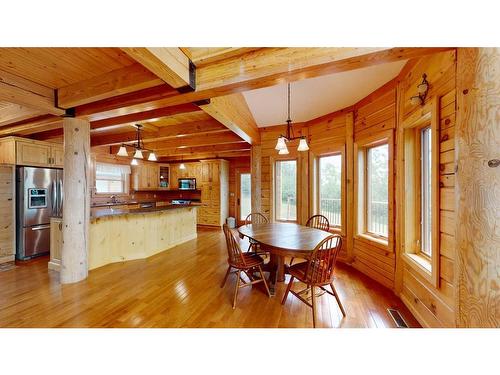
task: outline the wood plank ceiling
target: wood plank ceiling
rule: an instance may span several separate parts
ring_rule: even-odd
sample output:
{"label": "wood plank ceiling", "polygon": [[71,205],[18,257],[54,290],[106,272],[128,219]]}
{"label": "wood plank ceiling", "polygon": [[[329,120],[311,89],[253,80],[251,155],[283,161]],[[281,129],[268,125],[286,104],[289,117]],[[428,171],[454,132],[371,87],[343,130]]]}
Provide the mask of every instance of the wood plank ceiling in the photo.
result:
{"label": "wood plank ceiling", "polygon": [[252,115],[241,93],[247,90],[393,61],[416,57],[442,50],[433,48],[238,48],[228,47],[206,48],[161,48],[0,48],[0,136],[19,135],[36,139],[62,141],[62,115],[66,114],[88,119],[91,123],[91,142],[94,147],[107,147],[112,154],[120,144],[135,141],[135,131],[132,125],[139,123],[144,126],[144,142],[157,153],[161,161],[224,157],[249,156],[250,145],[260,143],[260,135]]}

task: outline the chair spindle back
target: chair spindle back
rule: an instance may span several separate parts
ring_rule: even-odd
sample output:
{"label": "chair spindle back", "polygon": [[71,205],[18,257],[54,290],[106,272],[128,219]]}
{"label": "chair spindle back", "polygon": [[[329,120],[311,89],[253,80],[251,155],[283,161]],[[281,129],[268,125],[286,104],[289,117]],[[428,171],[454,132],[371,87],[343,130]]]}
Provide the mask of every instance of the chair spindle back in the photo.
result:
{"label": "chair spindle back", "polygon": [[228,263],[237,267],[242,267],[247,266],[243,256],[241,249],[237,240],[228,226],[224,223],[223,230],[225,235],[228,254]]}
{"label": "chair spindle back", "polygon": [[335,234],[326,238],[317,245],[308,261],[305,277],[308,284],[315,285],[319,285],[330,284],[333,280],[333,274],[334,268],[339,251],[340,252],[342,245],[342,239],[340,235]]}
{"label": "chair spindle back", "polygon": [[319,214],[317,215],[311,216],[308,220],[306,224],[306,226],[326,231],[329,231],[330,226],[329,223],[328,219],[324,216]]}
{"label": "chair spindle back", "polygon": [[244,225],[251,224],[264,224],[269,223],[269,221],[266,216],[265,217],[262,213],[257,212],[253,213],[250,213],[245,219]]}

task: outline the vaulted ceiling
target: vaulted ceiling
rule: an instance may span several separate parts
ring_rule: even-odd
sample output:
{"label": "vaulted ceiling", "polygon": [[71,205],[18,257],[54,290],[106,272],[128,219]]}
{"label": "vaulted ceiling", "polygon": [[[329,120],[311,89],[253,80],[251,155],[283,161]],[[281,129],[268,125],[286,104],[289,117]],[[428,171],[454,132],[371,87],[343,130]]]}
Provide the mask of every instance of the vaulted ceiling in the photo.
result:
{"label": "vaulted ceiling", "polygon": [[306,119],[332,111],[363,96],[395,76],[406,60],[445,49],[421,48],[238,48],[234,47],[134,48],[0,48],[0,136],[16,135],[45,140],[62,140],[62,115],[69,115],[87,119],[91,122],[91,142],[93,146],[107,147],[110,153],[121,143],[133,142],[135,133],[132,125],[139,123],[144,126],[144,137],[147,147],[156,151],[162,160],[194,158],[249,156],[250,144],[261,142],[258,125],[283,123],[286,101],[284,95],[285,82],[294,82],[293,105],[295,120]]}

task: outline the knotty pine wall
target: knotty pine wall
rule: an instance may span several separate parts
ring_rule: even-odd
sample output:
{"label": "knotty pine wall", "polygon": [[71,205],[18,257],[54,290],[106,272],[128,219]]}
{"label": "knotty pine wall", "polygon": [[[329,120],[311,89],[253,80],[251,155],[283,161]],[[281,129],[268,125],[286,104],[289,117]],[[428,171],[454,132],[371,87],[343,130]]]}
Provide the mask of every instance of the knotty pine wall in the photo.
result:
{"label": "knotty pine wall", "polygon": [[[343,196],[345,224],[343,232],[345,243],[340,259],[397,293],[411,310],[423,326],[438,327],[455,326],[454,312],[455,290],[454,274],[455,244],[454,182],[455,160],[454,152],[455,100],[455,86],[456,52],[452,50],[409,61],[398,76],[351,107],[304,123],[294,124],[295,135],[307,135],[311,151],[304,153],[297,153],[297,143],[289,145],[290,155],[279,156],[274,149],[277,137],[284,132],[285,126],[261,127],[261,212],[273,219],[273,165],[276,160],[297,158],[299,167],[298,190],[299,213],[298,222],[304,224],[308,217],[315,213],[312,194],[313,190],[313,161],[316,156],[344,150],[344,191]],[[406,265],[401,258],[398,240],[399,223],[396,190],[398,179],[397,173],[399,160],[396,143],[398,126],[401,122],[420,108],[412,106],[409,99],[416,94],[416,86],[421,82],[423,73],[427,74],[430,87],[426,102],[435,96],[439,99],[440,147],[440,237],[439,287],[435,288]],[[391,167],[392,183],[389,200],[390,223],[388,245],[377,243],[356,234],[354,207],[353,203],[357,178],[354,172],[354,166],[357,156],[353,152],[354,145],[387,134],[392,134],[392,163]]]}
{"label": "knotty pine wall", "polygon": [[439,135],[440,143],[439,170],[440,174],[439,179],[440,188],[439,201],[439,232],[439,287],[435,287],[425,280],[414,269],[404,262],[401,262],[402,274],[401,298],[417,318],[423,326],[438,327],[450,327],[455,326],[455,290],[454,271],[455,249],[455,144],[456,96],[456,51],[450,51],[433,55],[420,59],[410,71],[401,79],[400,86],[401,97],[400,108],[402,121],[413,114],[415,110],[410,104],[409,98],[415,94],[415,87],[422,79],[422,74],[426,72],[430,87],[427,101],[435,97],[439,102]]}

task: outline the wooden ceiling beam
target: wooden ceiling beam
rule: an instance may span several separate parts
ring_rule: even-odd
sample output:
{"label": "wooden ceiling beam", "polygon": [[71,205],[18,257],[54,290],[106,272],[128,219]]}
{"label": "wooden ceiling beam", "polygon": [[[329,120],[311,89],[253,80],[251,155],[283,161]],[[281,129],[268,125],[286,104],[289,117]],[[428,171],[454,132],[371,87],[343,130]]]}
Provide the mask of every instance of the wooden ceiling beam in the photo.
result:
{"label": "wooden ceiling beam", "polygon": [[[156,152],[160,152],[164,150],[170,150],[175,148],[192,147],[216,145],[221,144],[245,142],[240,137],[228,130],[215,133],[203,133],[190,136],[172,138],[159,141],[146,142],[146,147],[155,151]],[[111,146],[112,153],[116,153],[119,147],[117,146]]]}
{"label": "wooden ceiling beam", "polygon": [[[25,135],[32,134],[38,132],[42,132],[48,129],[53,129],[54,127],[58,127],[62,126],[62,118],[58,116],[48,115],[44,115],[19,123],[4,126],[0,128],[0,136],[17,135]],[[62,127],[61,130],[61,136],[62,134]]]}
{"label": "wooden ceiling beam", "polygon": [[183,162],[196,161],[206,159],[216,159],[233,158],[250,157],[250,150],[245,150],[243,151],[222,152],[214,153],[208,153],[194,154],[187,156],[170,156],[158,158],[159,162],[167,162],[176,161]]}
{"label": "wooden ceiling beam", "polygon": [[58,105],[63,108],[70,108],[128,93],[161,85],[163,84],[162,80],[140,64],[135,64],[122,68],[63,87],[58,89]]}
{"label": "wooden ceiling beam", "polygon": [[191,91],[195,89],[195,66],[179,47],[160,47],[146,48],[142,47],[134,48],[121,48],[125,53],[149,70],[168,84],[174,88],[182,90],[179,91]]}
{"label": "wooden ceiling beam", "polygon": [[54,115],[61,115],[65,113],[65,110],[57,107],[56,108],[55,91],[51,89],[4,71],[0,71],[0,99],[5,101],[35,109],[45,114],[46,113]]}
{"label": "wooden ceiling beam", "polygon": [[[214,120],[209,121],[200,121],[175,125],[171,125],[159,128],[157,132],[142,132],[141,137],[145,142],[156,141],[199,134],[218,133],[227,131],[226,127]],[[127,143],[135,141],[137,137],[136,131],[132,131],[124,133],[97,135],[92,135],[91,144],[93,146],[115,145],[123,143]]]}
{"label": "wooden ceiling beam", "polygon": [[129,113],[133,113],[160,108],[158,104],[160,100],[179,94],[175,89],[165,84],[129,93],[116,96],[91,103],[75,107],[75,113],[76,117],[84,117],[91,121],[95,121],[107,118],[114,117]]}
{"label": "wooden ceiling beam", "polygon": [[0,127],[3,126],[15,123],[29,119],[41,114],[38,110],[13,103],[3,108],[0,108]]}
{"label": "wooden ceiling beam", "polygon": [[210,103],[205,105],[200,106],[201,109],[224,125],[238,135],[247,142],[251,144],[260,144],[260,135],[259,130],[245,99],[241,93],[231,95],[218,97],[211,99]]}
{"label": "wooden ceiling beam", "polygon": [[240,142],[238,143],[231,143],[225,144],[204,146],[180,148],[164,149],[162,151],[156,152],[156,156],[166,157],[169,156],[173,156],[188,155],[204,153],[218,153],[240,151],[250,150],[252,146],[245,142]]}

